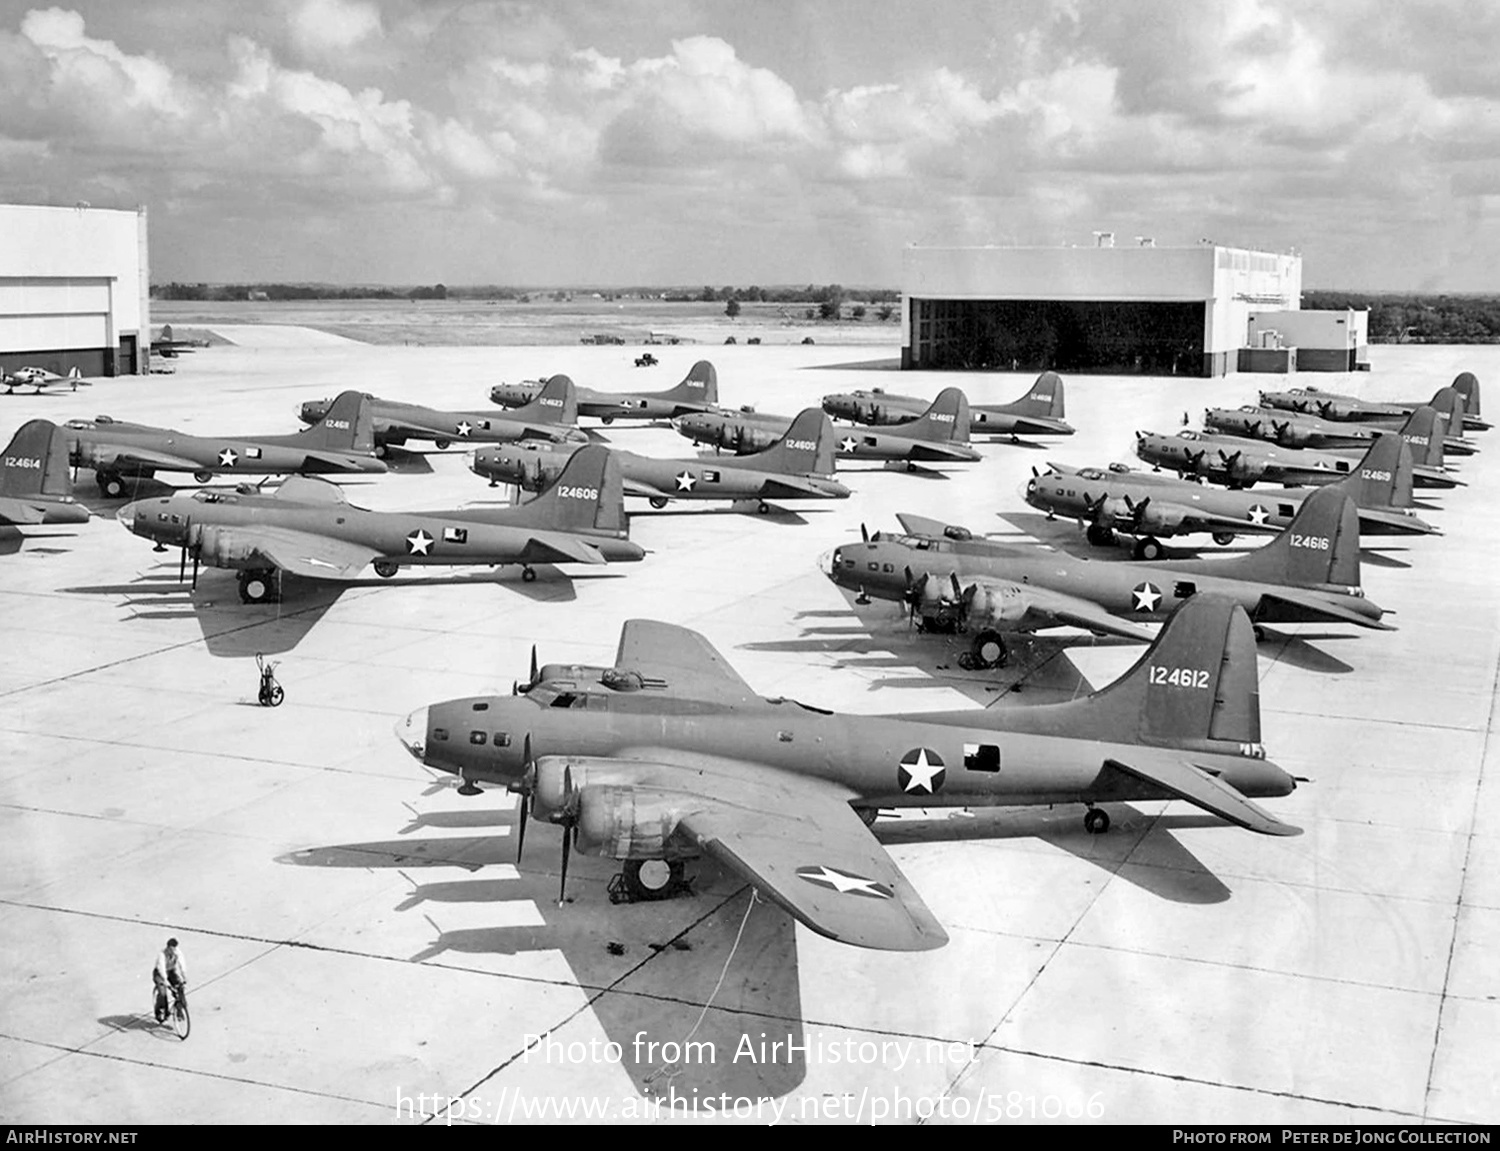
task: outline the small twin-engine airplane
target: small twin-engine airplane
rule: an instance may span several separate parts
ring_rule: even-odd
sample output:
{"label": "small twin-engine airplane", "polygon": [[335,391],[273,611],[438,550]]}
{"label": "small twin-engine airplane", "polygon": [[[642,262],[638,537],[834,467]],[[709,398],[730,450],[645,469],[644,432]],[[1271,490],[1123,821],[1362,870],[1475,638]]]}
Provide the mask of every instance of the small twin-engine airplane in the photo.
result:
{"label": "small twin-engine airplane", "polygon": [[[1311,488],[1250,491],[1226,489],[1113,463],[1104,469],[1049,463],[1047,472],[1034,475],[1025,488],[1026,503],[1047,513],[1077,519],[1086,525],[1089,543],[1112,547],[1118,534],[1135,537],[1134,557],[1151,562],[1162,555],[1161,537],[1209,533],[1217,544],[1227,545],[1239,534],[1273,534],[1289,526]],[[1438,529],[1413,514],[1411,449],[1399,437],[1385,436],[1374,442],[1356,470],[1328,487],[1343,488],[1356,502],[1360,535],[1441,534]]]}
{"label": "small twin-engine airplane", "polygon": [[1002,666],[1008,655],[1003,633],[1069,626],[1141,640],[1151,637],[1137,622],[1159,619],[1183,601],[1202,593],[1222,595],[1241,605],[1255,624],[1328,621],[1386,630],[1382,609],[1365,597],[1360,585],[1358,518],[1352,499],[1339,488],[1320,488],[1304,499],[1289,527],[1261,549],[1235,557],[1142,564],[1092,562],[1050,550],[975,539],[968,529],[917,516],[897,515],[906,535],[889,536],[879,533],[859,544],[845,544],[831,552],[824,571],[834,582],[863,596],[901,601],[928,630],[963,631],[975,634],[965,667]]}
{"label": "small twin-engine airplane", "polygon": [[125,495],[130,480],[151,477],[157,471],[191,472],[198,483],[207,483],[215,474],[252,475],[295,473],[387,472],[387,464],[376,458],[370,414],[361,393],[347,391],[340,394],[319,423],[300,432],[287,435],[244,437],[197,436],[175,430],[123,422],[107,416],[69,421],[64,429],[69,440],[72,466],[94,468],[100,492],[111,499]]}
{"label": "small twin-engine airplane", "polygon": [[1105,690],[1068,703],[905,715],[842,715],[790,700],[759,697],[701,634],[672,624],[636,619],[624,624],[613,668],[548,665],[516,696],[458,698],[418,709],[397,726],[397,735],[420,762],[460,776],[464,795],[486,781],[519,793],[518,859],[529,817],[562,826],[562,892],[571,848],[624,861],[624,888],[637,899],[662,899],[680,888],[686,860],[707,855],[818,934],[860,947],[927,951],[947,942],[945,931],[869,828],[881,809],[1080,803],[1089,832],[1106,832],[1111,819],[1100,803],[1177,798],[1248,830],[1278,836],[1298,833],[1249,798],[1288,795],[1297,781],[1267,759],[1261,743],[1255,643],[1243,611],[1226,600],[1204,594],[1184,603],[1134,668]]}
{"label": "small twin-engine airplane", "polygon": [[[719,401],[715,367],[709,361],[697,361],[683,380],[669,390],[650,393],[625,392],[615,393],[584,387],[577,388],[578,413],[583,416],[596,417],[608,424],[617,419],[653,420],[674,418],[683,414],[714,408]],[[490,392],[490,401],[505,407],[515,407],[530,403],[541,389],[540,383],[498,384]]]}
{"label": "small twin-engine airplane", "polygon": [[13,374],[0,373],[0,386],[5,386],[7,395],[12,395],[17,387],[34,387],[34,394],[41,394],[44,389],[67,383],[74,392],[79,385],[92,386],[90,381],[84,380],[79,369],[75,366],[64,376],[37,367],[21,367]]}
{"label": "small twin-engine airplane", "polygon": [[[819,409],[809,408],[796,417],[783,436],[762,451],[744,456],[721,458],[662,459],[616,449],[627,494],[647,498],[653,508],[664,508],[670,500],[723,500],[756,501],[762,514],[771,511],[770,500],[848,498],[850,489],[831,478],[834,468],[834,431],[828,417]],[[527,491],[545,491],[558,481],[561,471],[577,445],[525,442],[475,451],[470,468],[494,485],[507,482]]]}
{"label": "small twin-engine airplane", "polygon": [[[441,451],[456,442],[506,443],[524,439],[586,441],[588,436],[576,427],[578,412],[574,384],[565,374],[550,377],[531,402],[500,417],[488,412],[450,411],[363,395],[371,417],[376,456],[385,458],[388,446],[403,446],[408,440],[431,441]],[[332,400],[307,401],[299,407],[299,416],[306,424],[316,424],[326,416]]]}
{"label": "small twin-engine airplane", "polygon": [[[905,463],[913,470],[918,463],[975,462],[982,457],[968,445],[970,426],[968,402],[960,388],[946,388],[915,419],[874,432],[862,429],[835,426],[838,460],[868,460]],[[733,450],[740,454],[761,451],[786,434],[793,418],[759,413],[744,409],[739,412],[714,411],[687,414],[672,421],[679,432],[695,442]]]}
{"label": "small twin-engine airplane", "polygon": [[523,506],[406,513],[377,512],[349,505],[337,484],[295,476],[267,495],[249,486],[232,493],[204,491],[130,503],[116,514],[128,530],[157,542],[159,551],[170,545],[182,548],[183,568],[191,555],[196,582],[198,563],[238,569],[240,597],[249,604],[279,599],[282,572],[308,578],[347,581],[356,579],[370,563],[379,577],[390,578],[406,565],[522,565],[524,581],[535,580],[534,563],[595,563],[641,560],[645,551],[629,540],[618,467],[604,446],[581,448],[551,491]]}
{"label": "small twin-engine airplane", "polygon": [[69,474],[67,440],[51,421],[35,418],[18,429],[0,456],[0,525],[48,525],[85,523],[89,518],[88,510],[73,499]]}
{"label": "small twin-engine airplane", "polygon": [[[1024,397],[1011,403],[999,405],[970,405],[972,433],[998,435],[1071,435],[1075,430],[1064,421],[1065,402],[1063,381],[1054,371],[1041,373]],[[836,418],[845,418],[857,423],[880,425],[900,424],[917,418],[928,408],[928,401],[915,397],[893,394],[877,389],[824,396],[822,402],[823,409]]]}
{"label": "small twin-engine airplane", "polygon": [[[1358,460],[1336,452],[1281,447],[1256,440],[1185,430],[1173,435],[1136,431],[1136,455],[1156,468],[1166,468],[1234,488],[1249,488],[1259,481],[1289,484],[1328,484],[1353,473]],[[1435,441],[1441,452],[1441,435],[1434,410],[1426,405],[1414,412],[1398,434],[1412,446],[1414,460],[1430,450]],[[1450,488],[1466,486],[1449,473],[1420,463],[1413,468],[1414,485],[1421,487]]]}

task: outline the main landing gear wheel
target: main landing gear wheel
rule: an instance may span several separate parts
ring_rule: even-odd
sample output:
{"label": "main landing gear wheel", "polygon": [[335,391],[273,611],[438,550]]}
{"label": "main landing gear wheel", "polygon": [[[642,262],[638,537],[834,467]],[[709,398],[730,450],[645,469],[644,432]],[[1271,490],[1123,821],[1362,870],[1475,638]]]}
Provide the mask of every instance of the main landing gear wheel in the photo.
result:
{"label": "main landing gear wheel", "polygon": [[116,473],[101,472],[96,474],[96,482],[103,496],[112,499],[123,497],[126,493],[126,485],[124,479]]}
{"label": "main landing gear wheel", "polygon": [[663,497],[649,497],[649,503],[652,508],[659,510],[665,508],[669,502],[667,498]]}
{"label": "main landing gear wheel", "polygon": [[399,566],[396,562],[388,560],[378,560],[373,563],[373,569],[380,578],[387,579],[391,578],[397,574]]}
{"label": "main landing gear wheel", "polygon": [[969,650],[960,654],[958,663],[967,670],[982,670],[1004,666],[1008,660],[1008,649],[1000,634],[992,630],[985,630],[975,638]]}
{"label": "main landing gear wheel", "polygon": [[1089,543],[1096,546],[1110,546],[1113,542],[1113,532],[1110,528],[1095,524],[1090,524],[1086,530],[1086,538]]}
{"label": "main landing gear wheel", "polygon": [[626,860],[623,870],[624,886],[633,901],[656,901],[670,897],[683,884],[684,866],[681,861],[653,860]]}
{"label": "main landing gear wheel", "polygon": [[1226,546],[1234,541],[1234,533],[1228,532],[1213,533],[1212,538],[1215,543],[1220,546]]}
{"label": "main landing gear wheel", "polygon": [[1138,539],[1133,549],[1134,557],[1139,560],[1153,561],[1160,558],[1163,550],[1160,542],[1152,536]]}
{"label": "main landing gear wheel", "polygon": [[376,458],[384,460],[389,456],[389,446],[384,443],[377,443],[374,449],[374,453]]}
{"label": "main landing gear wheel", "polygon": [[535,570],[528,566],[524,566],[521,575],[522,580],[527,583],[534,582],[537,577]]}
{"label": "main landing gear wheel", "polygon": [[1110,825],[1110,818],[1106,811],[1099,808],[1089,808],[1086,812],[1084,818],[1085,829],[1091,834],[1098,835],[1107,832]]}
{"label": "main landing gear wheel", "polygon": [[239,580],[239,591],[242,601],[249,604],[279,601],[280,595],[280,573],[273,571],[252,571],[241,573]]}

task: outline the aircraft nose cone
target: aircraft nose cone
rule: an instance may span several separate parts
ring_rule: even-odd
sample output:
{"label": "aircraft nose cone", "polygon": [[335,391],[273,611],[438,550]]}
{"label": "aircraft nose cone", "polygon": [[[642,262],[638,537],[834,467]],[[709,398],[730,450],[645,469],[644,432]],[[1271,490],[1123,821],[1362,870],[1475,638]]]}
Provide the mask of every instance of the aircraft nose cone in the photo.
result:
{"label": "aircraft nose cone", "polygon": [[832,578],[840,559],[840,549],[832,549],[821,554],[818,558],[817,562],[819,570],[827,577]]}
{"label": "aircraft nose cone", "polygon": [[424,761],[428,724],[428,707],[422,707],[412,712],[395,725],[395,736],[402,742],[413,757],[420,761]]}
{"label": "aircraft nose cone", "polygon": [[116,518],[127,531],[134,532],[139,506],[139,501],[135,501],[122,506],[116,513]]}

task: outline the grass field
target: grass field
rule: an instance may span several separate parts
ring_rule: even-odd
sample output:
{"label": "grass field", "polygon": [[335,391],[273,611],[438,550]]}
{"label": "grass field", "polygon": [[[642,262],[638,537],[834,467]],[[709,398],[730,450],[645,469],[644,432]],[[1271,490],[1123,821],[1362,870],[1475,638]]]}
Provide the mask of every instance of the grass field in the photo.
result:
{"label": "grass field", "polygon": [[179,339],[205,335],[216,325],[265,324],[305,326],[370,344],[469,346],[510,345],[566,345],[597,334],[619,337],[629,345],[644,345],[655,332],[660,340],[671,336],[685,343],[724,344],[731,336],[740,344],[753,337],[767,344],[799,344],[809,337],[818,344],[900,344],[899,313],[884,323],[874,318],[874,308],[866,319],[825,322],[805,318],[811,305],[744,304],[739,318],[725,317],[723,303],[673,303],[637,300],[612,302],[589,298],[566,302],[540,301],[524,304],[511,301],[319,301],[269,302],[151,301],[152,325],[170,323]]}

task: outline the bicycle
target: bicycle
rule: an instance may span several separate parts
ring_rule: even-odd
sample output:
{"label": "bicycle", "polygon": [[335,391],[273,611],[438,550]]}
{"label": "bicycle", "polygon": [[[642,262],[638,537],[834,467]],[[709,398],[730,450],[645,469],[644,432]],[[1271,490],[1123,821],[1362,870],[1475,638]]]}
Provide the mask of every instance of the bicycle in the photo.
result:
{"label": "bicycle", "polygon": [[158,1024],[170,1023],[180,1039],[185,1041],[189,1034],[191,1026],[185,987],[181,983],[168,984],[171,994],[171,1002],[169,1006],[166,990],[160,985],[154,985],[155,997],[153,1007],[153,1013]]}
{"label": "bicycle", "polygon": [[259,704],[264,707],[277,707],[284,701],[284,688],[275,680],[274,671],[279,662],[266,662],[262,653],[256,653],[256,659],[260,674],[260,681],[258,699]]}

